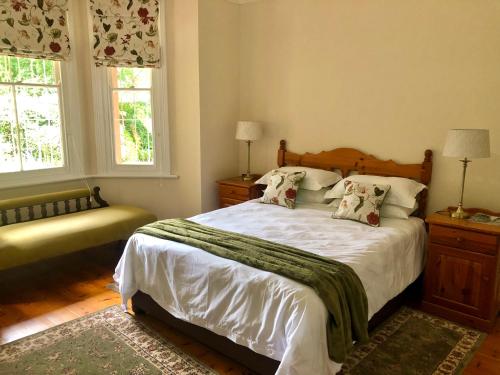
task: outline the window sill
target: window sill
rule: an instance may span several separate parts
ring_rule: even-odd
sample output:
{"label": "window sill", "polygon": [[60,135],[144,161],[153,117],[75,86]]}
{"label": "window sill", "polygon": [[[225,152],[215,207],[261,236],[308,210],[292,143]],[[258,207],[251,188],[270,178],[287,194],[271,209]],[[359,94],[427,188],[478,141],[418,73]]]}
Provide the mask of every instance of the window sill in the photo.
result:
{"label": "window sill", "polygon": [[28,179],[25,181],[11,181],[4,183],[0,184],[0,190],[5,190],[17,188],[34,186],[51,184],[56,183],[67,182],[90,179],[94,178],[109,179],[118,179],[122,178],[127,179],[177,179],[180,177],[176,175],[154,175],[156,174],[142,175],[112,174],[107,174],[103,175],[77,175],[79,176],[71,175],[61,176],[55,177],[37,178],[36,181],[29,181]]}
{"label": "window sill", "polygon": [[87,178],[91,178],[112,179],[118,178],[131,179],[178,179],[179,177],[178,175],[160,174],[99,174],[95,175],[91,175],[87,176]]}
{"label": "window sill", "polygon": [[57,176],[37,177],[34,181],[29,178],[23,181],[15,180],[17,181],[9,181],[5,183],[0,183],[0,190],[4,190],[16,188],[34,186],[50,184],[55,183],[75,181],[80,180],[85,180],[86,176],[79,175],[81,176],[69,175],[65,175],[61,176]]}

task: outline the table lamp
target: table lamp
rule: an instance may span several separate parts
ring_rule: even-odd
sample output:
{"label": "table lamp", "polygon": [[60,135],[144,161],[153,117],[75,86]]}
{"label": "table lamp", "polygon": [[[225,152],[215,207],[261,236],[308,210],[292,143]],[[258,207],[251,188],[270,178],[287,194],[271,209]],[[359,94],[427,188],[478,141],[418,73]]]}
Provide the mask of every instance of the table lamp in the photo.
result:
{"label": "table lamp", "polygon": [[447,135],[446,141],[443,152],[443,156],[463,158],[461,161],[463,163],[462,184],[461,189],[460,202],[456,211],[451,213],[452,218],[464,219],[469,216],[463,209],[463,200],[465,180],[467,165],[472,161],[467,158],[486,158],[490,157],[490,151],[489,130],[485,129],[450,129]]}
{"label": "table lamp", "polygon": [[241,140],[247,142],[247,173],[243,176],[243,180],[252,180],[253,177],[250,172],[250,152],[251,142],[260,139],[262,132],[262,127],[260,123],[251,121],[238,121],[237,125],[236,136],[236,140]]}

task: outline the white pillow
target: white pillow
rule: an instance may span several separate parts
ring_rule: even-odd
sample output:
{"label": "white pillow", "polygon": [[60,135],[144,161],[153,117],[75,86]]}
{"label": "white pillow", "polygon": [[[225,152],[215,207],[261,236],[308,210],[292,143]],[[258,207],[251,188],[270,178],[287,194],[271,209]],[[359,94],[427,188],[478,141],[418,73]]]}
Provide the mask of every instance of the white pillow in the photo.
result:
{"label": "white pillow", "polygon": [[[296,172],[305,171],[306,175],[302,181],[299,189],[303,189],[316,191],[326,187],[332,186],[342,179],[342,176],[335,172],[312,168],[297,166],[292,166],[288,167],[282,167],[277,170],[287,172]],[[271,175],[274,170],[267,173],[254,183],[259,184],[268,185],[269,179]]]}
{"label": "white pillow", "polygon": [[338,183],[330,190],[325,195],[325,199],[334,199],[343,197],[345,190],[345,181],[348,180],[368,184],[387,185],[391,185],[391,188],[386,197],[384,204],[390,204],[409,208],[413,208],[416,203],[416,195],[428,187],[416,181],[410,179],[399,177],[387,177],[367,175],[353,175],[344,179]]}
{"label": "white pillow", "polygon": [[297,195],[296,202],[299,203],[325,203],[326,201],[324,197],[325,193],[330,189],[328,188],[323,188],[319,190],[313,191],[315,190],[308,190],[301,188],[299,188]]}
{"label": "white pillow", "polygon": [[[390,204],[386,204],[384,201],[380,211],[380,216],[386,218],[393,218],[408,219],[411,214],[416,211],[418,207],[418,203],[415,203],[415,206],[413,208],[409,208]],[[335,212],[338,208],[343,198],[336,198],[327,206],[333,208]]]}

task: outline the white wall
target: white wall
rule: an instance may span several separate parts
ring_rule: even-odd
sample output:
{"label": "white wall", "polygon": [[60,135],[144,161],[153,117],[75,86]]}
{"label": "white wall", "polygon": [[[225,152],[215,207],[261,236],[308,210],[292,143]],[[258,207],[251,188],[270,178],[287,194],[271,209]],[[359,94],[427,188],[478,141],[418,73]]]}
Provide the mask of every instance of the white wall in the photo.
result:
{"label": "white wall", "polygon": [[178,179],[114,179],[103,178],[97,179],[93,182],[102,187],[103,196],[112,203],[132,204],[148,209],[160,218],[189,216],[201,212],[201,179],[200,175],[201,161],[200,138],[200,99],[198,13],[198,0],[167,0],[167,47],[169,115],[171,167],[172,174],[179,175]]}
{"label": "white wall", "polygon": [[201,157],[202,211],[208,211],[218,208],[218,201],[216,180],[236,176],[238,171],[237,144],[234,138],[235,128],[239,113],[239,81],[240,75],[239,52],[239,6],[226,0],[204,0],[199,2],[200,92],[201,144]]}
{"label": "white wall", "polygon": [[[473,161],[469,170],[465,200],[466,206],[482,206],[500,211],[500,200],[496,194],[500,189],[500,9],[500,2],[493,0],[464,1],[400,0],[263,0],[239,6],[223,0],[164,0],[167,7],[168,87],[172,173],[180,176],[178,180],[138,179],[97,179],[91,182],[101,185],[104,197],[113,203],[133,204],[149,209],[160,217],[184,217],[217,207],[215,180],[231,176],[246,169],[246,149],[241,145],[237,166],[237,143],[234,139],[235,122],[239,119],[261,120],[266,124],[265,138],[253,144],[253,172],[264,172],[276,166],[276,153],[280,139],[287,139],[290,150],[297,152],[325,150],[344,146],[355,147],[381,158],[392,158],[400,162],[420,162],[427,147],[435,151],[435,159],[430,198],[430,210],[457,203],[461,168],[456,160],[440,156],[447,128],[491,128],[493,158]],[[96,156],[93,145],[92,100],[90,84],[90,60],[83,50],[75,55],[82,63],[81,77],[87,172],[94,173]],[[78,186],[77,182],[0,191],[2,198]],[[79,42],[88,35],[86,20],[77,17]],[[78,1],[81,13],[86,12],[86,3]]]}
{"label": "white wall", "polygon": [[[276,166],[276,153],[280,139],[287,139],[290,150],[297,152],[326,150],[338,147],[354,147],[381,158],[412,163],[422,161],[427,148],[434,150],[434,169],[430,195],[430,211],[458,203],[461,167],[457,160],[440,156],[448,128],[487,128],[491,130],[492,158],[473,161],[470,166],[465,197],[466,206],[477,206],[500,210],[500,150],[500,2],[489,0],[462,1],[408,0],[379,0],[361,1],[339,0],[267,0],[247,4],[241,7],[240,41],[241,53],[240,117],[261,120],[266,123],[265,139],[254,144],[254,169],[263,172]],[[240,171],[244,169],[243,148],[240,152]]]}
{"label": "white wall", "polygon": [[239,113],[239,6],[224,0],[167,0],[168,86],[170,141],[172,172],[179,179],[97,179],[93,181],[102,187],[103,194],[112,203],[125,203],[147,208],[161,218],[172,217],[186,217],[218,207],[216,180],[233,176],[237,173],[237,145],[234,139],[234,127]]}
{"label": "white wall", "polygon": [[[175,179],[120,178],[98,178],[89,180],[90,185],[101,185],[103,197],[113,204],[130,204],[148,209],[159,217],[187,217],[216,207],[215,180],[234,175],[237,171],[236,146],[232,136],[228,134],[238,115],[239,60],[238,45],[238,6],[222,0],[163,0],[167,7],[167,31],[168,101],[165,94],[165,102],[169,110],[171,173],[180,177]],[[73,58],[78,59],[80,65],[79,80],[81,86],[82,114],[84,128],[82,141],[85,151],[85,169],[89,175],[95,174],[97,157],[94,142],[94,127],[106,125],[93,123],[93,107],[90,66],[91,60],[88,38],[89,32],[86,17],[73,17],[76,24],[76,33],[74,43],[81,47],[73,49]],[[53,191],[85,185],[83,181],[73,181],[65,183],[51,184],[5,190],[0,191],[1,198]],[[87,1],[76,0],[77,14],[87,14]],[[199,116],[203,110],[203,122]]]}

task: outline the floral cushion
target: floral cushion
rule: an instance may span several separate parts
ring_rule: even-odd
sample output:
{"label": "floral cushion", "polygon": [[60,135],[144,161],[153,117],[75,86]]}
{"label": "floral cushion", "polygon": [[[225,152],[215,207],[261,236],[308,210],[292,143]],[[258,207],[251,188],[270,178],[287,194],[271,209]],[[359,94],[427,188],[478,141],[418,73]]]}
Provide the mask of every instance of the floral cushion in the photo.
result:
{"label": "floral cushion", "polygon": [[358,221],[376,227],[380,226],[380,210],[387,194],[391,187],[390,185],[364,184],[345,180],[345,193],[338,209],[331,217],[341,219],[348,219]]}
{"label": "floral cushion", "polygon": [[260,201],[263,203],[273,204],[283,206],[291,209],[295,208],[295,203],[298,189],[300,183],[307,172],[302,171],[298,172],[285,172],[278,170],[274,170],[269,177],[268,185]]}

